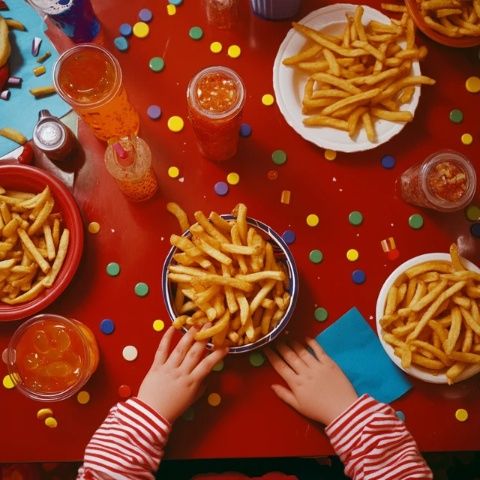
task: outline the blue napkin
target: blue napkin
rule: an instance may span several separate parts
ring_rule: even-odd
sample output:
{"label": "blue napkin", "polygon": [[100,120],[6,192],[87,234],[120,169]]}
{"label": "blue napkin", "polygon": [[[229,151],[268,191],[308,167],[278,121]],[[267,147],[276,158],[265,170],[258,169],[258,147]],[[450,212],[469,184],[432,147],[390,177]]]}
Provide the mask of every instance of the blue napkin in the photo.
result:
{"label": "blue napkin", "polygon": [[[15,87],[5,87],[11,90],[10,100],[6,101],[0,99],[0,128],[8,127],[16,129],[28,138],[32,136],[33,128],[38,118],[38,110],[47,109],[54,115],[61,117],[70,110],[70,106],[66,103],[56,94],[40,99],[36,99],[29,93],[29,89],[33,87],[53,85],[53,66],[59,55],[53,45],[44,32],[44,22],[36,12],[26,2],[19,0],[6,0],[9,10],[0,12],[4,18],[12,18],[21,21],[28,30],[22,31],[11,29],[9,36],[12,47],[12,51],[9,61],[10,75],[24,78],[21,88]],[[43,55],[47,50],[52,53],[50,58],[43,63],[46,67],[46,73],[39,77],[35,77],[32,69],[42,64],[36,63],[37,58]],[[18,145],[10,140],[0,136],[0,157],[16,149]],[[35,58],[31,53],[32,40],[36,36],[42,38],[42,42],[39,55]]]}
{"label": "blue napkin", "polygon": [[411,388],[411,384],[403,373],[389,358],[385,352],[377,336],[357,309],[353,307],[328,328],[316,337],[317,341],[331,358],[338,364],[352,383],[356,391],[360,395],[367,393],[380,402],[389,403],[403,395]]}

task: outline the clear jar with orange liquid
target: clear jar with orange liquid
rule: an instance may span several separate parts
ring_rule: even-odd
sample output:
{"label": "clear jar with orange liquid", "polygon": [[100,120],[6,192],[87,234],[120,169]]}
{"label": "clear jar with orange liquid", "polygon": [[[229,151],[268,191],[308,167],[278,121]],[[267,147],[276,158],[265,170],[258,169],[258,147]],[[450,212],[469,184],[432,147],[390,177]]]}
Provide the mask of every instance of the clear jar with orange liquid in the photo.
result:
{"label": "clear jar with orange liquid", "polygon": [[122,72],[118,60],[106,49],[97,45],[89,44],[81,44],[68,50],[61,55],[55,64],[53,73],[54,83],[58,93],[92,129],[96,137],[104,141],[137,133],[139,128],[139,115],[129,101],[122,80]]}
{"label": "clear jar with orange liquid", "polygon": [[17,389],[26,396],[32,399],[43,401],[56,401],[65,399],[77,393],[85,384],[98,367],[99,353],[96,341],[93,333],[87,326],[76,320],[53,314],[41,314],[23,322],[11,338],[7,351],[7,364],[10,375]]}

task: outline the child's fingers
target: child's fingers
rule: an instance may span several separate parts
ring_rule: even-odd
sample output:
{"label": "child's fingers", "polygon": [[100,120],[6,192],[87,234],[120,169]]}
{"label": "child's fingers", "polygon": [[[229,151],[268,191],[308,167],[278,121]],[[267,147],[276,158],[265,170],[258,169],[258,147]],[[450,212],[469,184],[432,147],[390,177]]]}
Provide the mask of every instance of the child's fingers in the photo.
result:
{"label": "child's fingers", "polygon": [[317,362],[317,361],[314,355],[307,349],[305,345],[303,345],[296,341],[292,341],[292,347],[293,349],[296,353],[305,363],[306,364],[310,366],[314,366]]}
{"label": "child's fingers", "polygon": [[289,384],[292,382],[296,374],[284,360],[271,349],[265,349],[264,353],[267,357],[270,363],[276,372]]}
{"label": "child's fingers", "polygon": [[167,330],[162,337],[154,357],[154,364],[159,365],[163,364],[167,360],[170,347],[173,336],[175,332],[175,328],[171,325]]}
{"label": "child's fingers", "polygon": [[299,406],[297,400],[292,392],[287,388],[283,386],[276,384],[274,384],[270,386],[272,389],[279,398],[287,404],[289,405],[296,410],[298,410]]}
{"label": "child's fingers", "polygon": [[173,350],[168,358],[167,363],[177,368],[182,362],[185,356],[195,341],[194,336],[197,332],[197,329],[195,327],[191,327],[183,336],[177,344]]}
{"label": "child's fingers", "polygon": [[287,345],[282,343],[277,346],[277,350],[280,355],[284,360],[296,373],[300,373],[306,366],[306,364],[299,356],[294,350]]}
{"label": "child's fingers", "polygon": [[306,343],[310,346],[314,353],[316,357],[320,362],[325,363],[331,360],[330,358],[316,340],[315,340],[311,338],[306,338]]}
{"label": "child's fingers", "polygon": [[192,375],[196,380],[201,382],[211,371],[216,364],[222,359],[223,359],[228,352],[228,348],[221,348],[223,349],[218,349],[207,355],[192,371]]}
{"label": "child's fingers", "polygon": [[186,354],[180,366],[190,373],[197,366],[204,355],[206,343],[206,341],[196,341]]}

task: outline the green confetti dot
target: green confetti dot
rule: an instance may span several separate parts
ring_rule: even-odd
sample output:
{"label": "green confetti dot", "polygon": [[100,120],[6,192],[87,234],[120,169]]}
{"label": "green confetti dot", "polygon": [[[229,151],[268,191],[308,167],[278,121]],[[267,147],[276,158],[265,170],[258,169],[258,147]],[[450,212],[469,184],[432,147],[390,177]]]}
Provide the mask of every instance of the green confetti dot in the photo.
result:
{"label": "green confetti dot", "polygon": [[281,150],[276,150],[272,153],[272,157],[273,163],[275,163],[277,165],[281,165],[285,163],[287,160],[287,155],[285,151]]}
{"label": "green confetti dot", "polygon": [[106,270],[107,274],[110,276],[117,276],[120,272],[120,265],[116,262],[111,262],[107,265]]}
{"label": "green confetti dot", "polygon": [[194,419],[195,415],[193,408],[188,408],[182,416],[182,419],[186,421],[191,421]]}
{"label": "green confetti dot", "polygon": [[480,218],[480,207],[477,205],[471,204],[473,205],[468,206],[466,210],[466,215],[468,220],[473,221],[478,221]]}
{"label": "green confetti dot", "polygon": [[361,212],[357,211],[351,211],[349,215],[349,222],[351,225],[358,226],[362,224],[363,222],[363,215]]}
{"label": "green confetti dot", "polygon": [[322,262],[323,258],[323,254],[320,250],[316,249],[312,250],[311,250],[309,254],[309,260],[313,263],[318,263]]}
{"label": "green confetti dot", "polygon": [[265,358],[263,354],[259,352],[253,352],[249,357],[249,361],[251,365],[255,367],[259,367],[263,365],[265,361]]}
{"label": "green confetti dot", "polygon": [[149,67],[151,70],[155,72],[159,72],[163,70],[165,65],[164,59],[161,57],[152,57],[149,62]]}
{"label": "green confetti dot", "polygon": [[408,221],[409,225],[412,229],[420,229],[424,226],[424,221],[423,217],[419,214],[414,214],[410,216]]}
{"label": "green confetti dot", "polygon": [[194,40],[200,40],[203,36],[203,30],[202,28],[198,26],[195,26],[190,28],[189,33],[190,38]]}
{"label": "green confetti dot", "polygon": [[218,372],[223,370],[224,368],[224,362],[225,361],[221,360],[211,369],[214,371]]}
{"label": "green confetti dot", "polygon": [[138,282],[135,286],[134,290],[136,295],[142,297],[146,296],[149,292],[149,288],[147,284],[143,282]]}
{"label": "green confetti dot", "polygon": [[464,117],[462,111],[458,109],[452,109],[449,114],[450,121],[457,124],[462,122]]}
{"label": "green confetti dot", "polygon": [[320,322],[326,321],[328,317],[328,312],[325,308],[321,307],[319,307],[315,309],[314,315],[316,320]]}

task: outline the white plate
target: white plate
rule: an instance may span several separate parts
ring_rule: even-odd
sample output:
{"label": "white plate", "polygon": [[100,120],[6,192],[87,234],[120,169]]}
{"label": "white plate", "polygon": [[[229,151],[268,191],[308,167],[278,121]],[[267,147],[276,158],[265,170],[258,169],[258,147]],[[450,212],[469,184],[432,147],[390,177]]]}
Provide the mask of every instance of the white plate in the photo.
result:
{"label": "white plate", "polygon": [[[408,374],[412,376],[431,383],[446,384],[447,380],[446,374],[433,375],[419,368],[412,366],[408,369],[404,369],[401,364],[401,360],[394,354],[394,350],[391,345],[384,341],[381,334],[382,328],[380,324],[380,320],[383,316],[387,295],[390,288],[396,279],[409,268],[424,262],[435,260],[442,260],[451,261],[450,255],[446,253],[428,253],[413,258],[405,262],[396,268],[389,276],[384,283],[377,298],[376,309],[376,326],[379,339],[384,349],[390,358],[397,366]],[[464,380],[471,377],[480,371],[480,365],[473,364],[461,373],[456,382]],[[480,273],[480,268],[468,260],[463,258],[461,260],[467,269]]]}
{"label": "white plate", "polygon": [[[347,132],[327,127],[308,127],[303,124],[302,103],[304,87],[308,75],[293,67],[283,65],[282,60],[299,52],[307,42],[304,36],[291,28],[279,48],[274,64],[273,73],[273,83],[277,103],[287,123],[302,137],[320,147],[337,151],[350,152],[362,151],[375,148],[389,140],[404,128],[405,123],[395,122],[378,119],[375,123],[377,140],[374,144],[368,140],[364,129],[361,130],[355,140],[351,139]],[[330,34],[340,34],[343,30],[346,20],[345,14],[354,12],[356,5],[340,3],[321,8],[310,13],[299,22],[312,28],[319,29]],[[389,24],[391,20],[379,11],[364,5],[363,23],[368,24],[371,19]],[[402,110],[414,113],[418,103],[421,91],[420,86],[416,86],[410,103],[402,105]],[[415,61],[412,66],[412,72],[415,76],[421,74],[419,63]]]}

